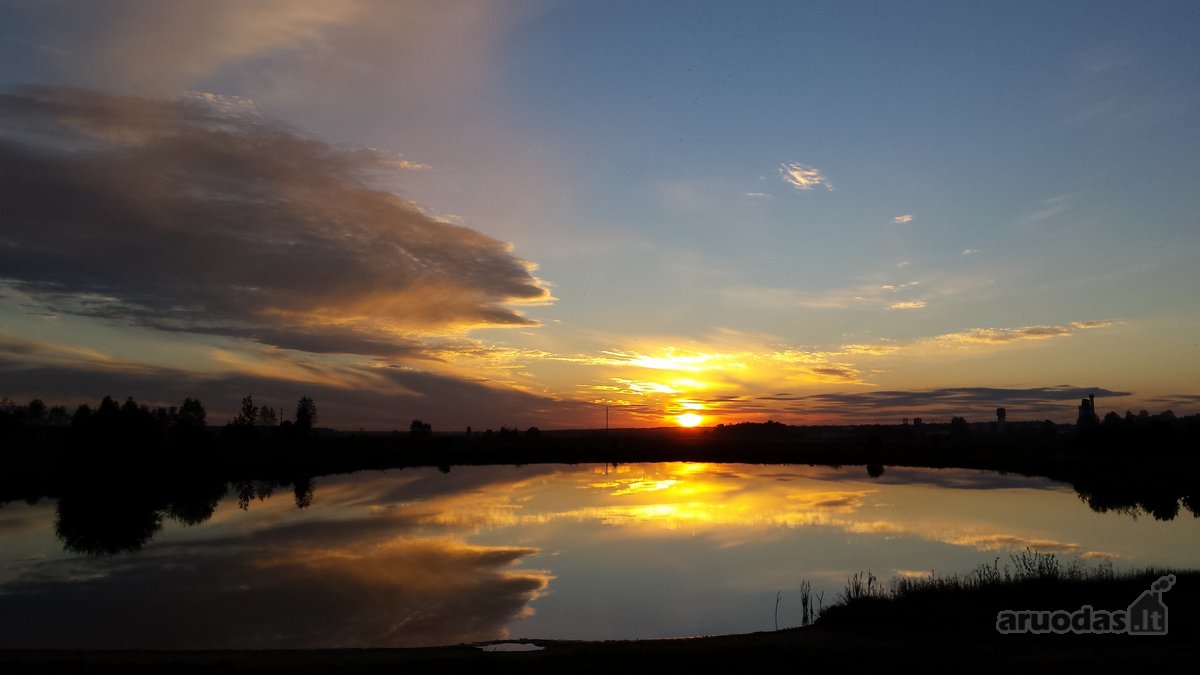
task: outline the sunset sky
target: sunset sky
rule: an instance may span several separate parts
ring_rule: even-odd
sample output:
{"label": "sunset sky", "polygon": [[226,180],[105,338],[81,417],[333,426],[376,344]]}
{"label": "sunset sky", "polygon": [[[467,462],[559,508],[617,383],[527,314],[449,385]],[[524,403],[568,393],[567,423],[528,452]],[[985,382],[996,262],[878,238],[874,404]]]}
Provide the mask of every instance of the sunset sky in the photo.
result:
{"label": "sunset sky", "polygon": [[1200,413],[1200,9],[1196,2],[565,2],[221,1],[193,2],[0,2],[0,396],[74,406],[110,395],[165,406],[199,395],[217,424],[234,415],[242,395],[291,412],[301,394],[315,398],[323,427],[393,429],[420,417],[439,431],[502,426],[598,427],[609,405],[614,426],[673,426],[684,413],[703,424],[773,419],[795,424],[992,417],[1003,406],[1011,419],[1073,420],[1079,397],[1095,392],[1098,410]]}

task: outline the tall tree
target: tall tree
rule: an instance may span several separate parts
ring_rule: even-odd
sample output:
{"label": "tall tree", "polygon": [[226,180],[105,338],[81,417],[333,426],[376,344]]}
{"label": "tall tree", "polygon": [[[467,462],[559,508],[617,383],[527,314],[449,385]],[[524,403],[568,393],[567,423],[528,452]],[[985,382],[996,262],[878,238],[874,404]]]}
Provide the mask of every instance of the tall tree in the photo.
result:
{"label": "tall tree", "polygon": [[185,398],[178,412],[178,420],[181,425],[189,427],[201,427],[205,426],[206,410],[199,400],[195,398]]}
{"label": "tall tree", "polygon": [[306,433],[311,430],[318,417],[316,406],[312,398],[307,396],[303,396],[299,400],[297,405],[295,427],[302,433]]}
{"label": "tall tree", "polygon": [[242,400],[241,411],[235,423],[240,426],[252,427],[257,424],[259,416],[259,408],[254,404],[252,395],[247,395]]}

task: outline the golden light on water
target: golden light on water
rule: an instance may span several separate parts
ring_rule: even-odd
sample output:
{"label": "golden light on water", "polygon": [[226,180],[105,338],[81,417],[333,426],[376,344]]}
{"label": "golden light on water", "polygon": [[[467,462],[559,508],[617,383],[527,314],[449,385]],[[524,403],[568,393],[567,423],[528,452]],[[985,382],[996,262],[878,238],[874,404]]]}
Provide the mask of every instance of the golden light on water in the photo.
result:
{"label": "golden light on water", "polygon": [[702,423],[704,419],[703,416],[693,413],[685,413],[676,416],[675,419],[678,424],[683,427],[694,427]]}

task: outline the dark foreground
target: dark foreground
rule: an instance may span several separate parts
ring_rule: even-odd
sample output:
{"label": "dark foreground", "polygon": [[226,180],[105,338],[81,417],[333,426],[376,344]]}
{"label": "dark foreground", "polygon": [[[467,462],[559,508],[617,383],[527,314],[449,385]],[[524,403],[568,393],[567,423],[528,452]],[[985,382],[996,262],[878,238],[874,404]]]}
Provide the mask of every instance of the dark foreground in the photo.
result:
{"label": "dark foreground", "polygon": [[[562,673],[591,672],[679,672],[686,668],[754,669],[786,667],[811,672],[817,670],[914,667],[917,672],[1017,673],[1026,672],[1147,673],[1182,672],[1200,662],[1200,647],[1195,640],[1129,636],[1020,636],[980,635],[971,640],[934,630],[921,636],[908,632],[827,630],[814,626],[770,633],[672,640],[605,642],[536,641],[546,649],[534,652],[488,653],[475,646],[377,650],[155,652],[0,652],[0,664],[6,672],[171,673],[217,673],[240,672],[271,673],[379,673],[408,671]],[[939,618],[953,622],[952,615]]]}
{"label": "dark foreground", "polygon": [[411,649],[169,652],[141,651],[94,652],[0,651],[0,672],[175,673],[253,673],[516,672],[526,673],[679,672],[690,668],[719,669],[723,672],[797,671],[816,672],[912,667],[916,672],[1015,673],[1031,672],[1142,673],[1192,672],[1200,657],[1200,572],[1178,571],[1176,586],[1162,596],[1170,612],[1167,635],[1001,635],[993,629],[997,609],[1078,609],[1087,603],[1098,609],[1124,609],[1148,588],[1152,573],[1099,581],[1028,580],[1018,583],[941,585],[899,598],[865,597],[830,609],[815,626],[754,634],[667,640],[590,642],[531,640],[544,649],[530,652],[488,652],[471,645]]}

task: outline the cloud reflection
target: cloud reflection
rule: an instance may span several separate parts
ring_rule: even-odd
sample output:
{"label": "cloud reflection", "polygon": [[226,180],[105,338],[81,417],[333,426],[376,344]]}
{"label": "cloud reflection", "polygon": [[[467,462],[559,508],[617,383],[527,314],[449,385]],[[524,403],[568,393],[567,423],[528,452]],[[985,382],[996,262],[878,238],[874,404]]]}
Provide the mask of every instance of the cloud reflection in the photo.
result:
{"label": "cloud reflection", "polygon": [[180,546],[150,557],[82,562],[71,560],[42,563],[3,589],[4,602],[0,604],[0,646],[7,648],[162,648],[167,649],[397,647],[467,642],[504,638],[506,625],[530,613],[529,604],[548,584],[548,573],[506,569],[537,550],[531,548],[470,546],[448,539],[406,538],[357,549],[290,549],[199,551]]}
{"label": "cloud reflection", "polygon": [[[1095,516],[1065,487],[1047,480],[963,470],[889,469],[881,479],[868,479],[862,468],[667,463],[636,465],[493,467],[456,467],[449,475],[422,469],[322,477],[312,505],[300,512],[282,492],[241,510],[225,501],[205,524],[189,528],[165,522],[162,535],[136,555],[25,561],[0,586],[0,647],[72,647],[255,648],[410,646],[500,639],[542,599],[529,626],[558,625],[564,603],[591,603],[597,565],[637,570],[643,585],[673,572],[672,550],[730,566],[719,573],[732,584],[776,566],[780,555],[799,555],[797,568],[814,577],[859,565],[879,551],[895,551],[902,569],[968,564],[1025,548],[1087,558],[1139,560],[1141,541],[1095,528]],[[712,583],[685,570],[678,584]],[[1117,531],[1129,525],[1124,519],[1109,519]]]}

